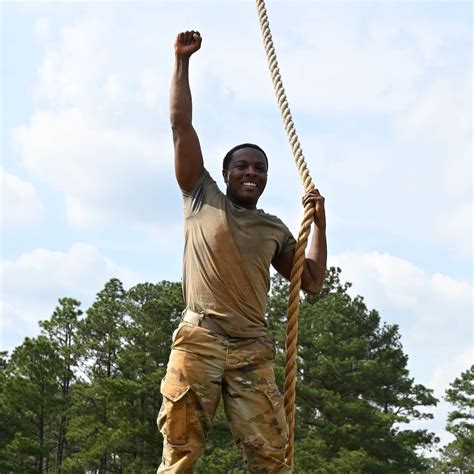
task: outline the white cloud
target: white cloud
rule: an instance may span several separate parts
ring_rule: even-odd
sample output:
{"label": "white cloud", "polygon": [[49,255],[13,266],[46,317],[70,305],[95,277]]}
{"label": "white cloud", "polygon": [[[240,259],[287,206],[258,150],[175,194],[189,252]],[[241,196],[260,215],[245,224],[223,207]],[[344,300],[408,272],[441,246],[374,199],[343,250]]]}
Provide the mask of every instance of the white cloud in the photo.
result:
{"label": "white cloud", "polygon": [[[421,79],[430,73],[430,67],[437,64],[439,51],[454,38],[458,32],[455,27],[408,19],[394,7],[389,15],[382,7],[370,12],[360,6],[348,7],[351,14],[341,15],[341,7],[337,5],[316,9],[314,4],[301,4],[298,10],[283,4],[275,4],[269,11],[274,43],[277,53],[284,85],[287,89],[290,105],[297,110],[335,115],[357,113],[391,113],[402,110],[417,97]],[[234,100],[256,105],[274,103],[270,74],[266,69],[265,53],[258,29],[250,29],[246,35],[227,35],[225,43],[205,44],[206,52],[195,63],[201,84],[209,84],[214,90]]]}
{"label": "white cloud", "polygon": [[416,100],[412,102],[405,112],[398,117],[397,122],[398,129],[402,135],[412,140],[418,140],[428,141],[433,140],[437,143],[448,144],[460,141],[470,143],[472,128],[472,116],[471,105],[467,98],[471,97],[472,87],[472,75],[466,70],[466,74],[440,78],[436,78],[422,88]]}
{"label": "white cloud", "polygon": [[42,111],[34,114],[29,125],[20,126],[13,130],[12,136],[15,147],[29,172],[65,195],[69,223],[78,226],[91,225],[100,221],[124,219],[134,222],[146,221],[155,216],[159,193],[168,185],[167,175],[171,170],[170,140],[160,141],[148,138],[132,130],[109,127],[102,124],[79,108],[54,111]]}
{"label": "white cloud", "polygon": [[0,169],[1,193],[2,223],[7,228],[27,226],[38,222],[41,218],[44,212],[44,207],[33,184],[5,171],[6,170]]}
{"label": "white cloud", "polygon": [[[137,130],[144,130],[134,122],[152,121],[141,108],[136,121],[131,109],[146,106],[147,111],[160,110],[161,121],[167,125],[167,99],[172,60],[172,45],[176,21],[172,15],[158,10],[163,27],[158,34],[147,21],[124,24],[114,17],[84,16],[62,30],[59,40],[46,51],[37,88],[39,96],[48,99],[50,110],[36,113],[22,142],[31,136],[36,127],[35,148],[42,148],[42,140],[51,144],[47,154],[67,156],[53,178],[47,182],[65,190],[66,206],[70,222],[77,226],[87,226],[109,218],[121,208],[129,208],[111,188],[111,182],[119,176],[116,188],[127,189],[123,176],[130,176],[130,167],[122,160],[112,164],[109,156],[126,155],[121,149],[124,137],[132,135],[157,150],[171,145],[168,130],[163,146]],[[403,17],[374,13],[368,16],[354,9],[354,15],[341,15],[338,7],[319,9],[307,4],[295,11],[287,6],[276,4],[269,13],[274,19],[276,45],[281,61],[283,79],[289,87],[290,104],[298,111],[325,113],[332,115],[399,111],[413,118],[418,127],[431,129],[422,121],[425,97],[436,97],[436,88],[419,96],[420,80],[436,61],[442,48],[451,40],[454,29],[449,25],[441,29],[426,22],[417,22]],[[245,35],[233,35],[227,26],[210,27],[211,19],[206,11],[191,7],[189,13],[204,34],[203,49],[193,58],[191,76],[197,121],[202,120],[200,134],[204,145],[207,139],[215,149],[217,123],[220,136],[239,134],[239,129],[257,122],[246,117],[231,121],[230,116],[242,117],[244,107],[267,105],[278,115],[257,22]],[[392,179],[388,187],[385,179],[383,192],[392,195],[390,185],[405,178],[403,162],[396,172],[386,162],[396,159],[394,151],[370,148],[347,137],[343,141],[338,137],[321,140],[327,159],[318,155],[328,176],[350,193],[362,191],[368,202],[367,189],[375,190],[389,174]],[[113,170],[103,190],[77,191],[81,181],[96,185],[100,167]],[[232,13],[236,28],[248,19],[248,9],[237,5]],[[153,214],[143,214],[143,201],[129,213],[144,221]],[[137,176],[132,170],[131,187],[146,189]],[[286,21],[288,9],[300,26],[295,30]],[[426,166],[420,162],[411,172],[418,176]],[[396,151],[412,163],[413,155],[401,149]],[[421,179],[437,184],[428,170]],[[136,153],[129,147],[128,162],[136,161]],[[63,146],[63,142],[74,143],[75,151]],[[449,162],[444,154],[433,161]],[[466,86],[455,97],[464,97]],[[146,166],[143,175],[150,174],[150,168]],[[381,216],[369,216],[373,223]],[[450,81],[441,90],[449,91]],[[413,202],[409,192],[404,199]],[[46,139],[39,138],[46,128]],[[414,179],[407,182],[415,189]],[[167,164],[171,163],[171,155],[167,154]],[[54,126],[61,133],[51,133]],[[77,160],[79,149],[84,156]],[[111,139],[104,145],[107,133]],[[114,203],[120,204],[111,212]]]}
{"label": "white cloud", "polygon": [[104,89],[106,97],[112,102],[116,102],[120,100],[124,93],[122,81],[119,75],[115,74],[111,74],[106,78]]}
{"label": "white cloud", "polygon": [[465,371],[474,363],[474,356],[472,347],[460,352],[453,358],[444,362],[444,363],[438,366],[433,370],[432,375],[428,383],[431,388],[433,388],[437,396],[441,397],[445,397],[445,392],[451,383]]}
{"label": "white cloud", "polygon": [[3,262],[4,275],[3,290],[11,296],[28,294],[32,297],[41,299],[43,295],[49,295],[53,293],[58,297],[78,294],[78,298],[90,294],[90,290],[95,290],[103,283],[105,279],[114,276],[128,280],[133,279],[133,274],[119,266],[102,255],[97,248],[89,244],[81,243],[75,243],[67,252],[55,251],[43,248],[38,248],[23,254],[14,260],[7,260]]}
{"label": "white cloud", "polygon": [[[35,90],[40,107],[31,115],[29,123],[16,127],[11,134],[13,145],[20,156],[21,162],[34,178],[39,179],[64,195],[65,210],[70,224],[82,228],[115,222],[127,223],[138,227],[155,221],[158,213],[166,215],[169,207],[164,199],[160,199],[172,185],[169,179],[172,174],[171,138],[167,126],[165,133],[159,122],[143,114],[163,100],[162,109],[167,110],[163,97],[168,95],[168,83],[163,87],[163,75],[159,73],[162,62],[157,58],[158,69],[150,68],[149,56],[152,49],[142,47],[141,42],[150,43],[160,35],[154,30],[144,31],[133,23],[120,26],[112,16],[93,15],[80,17],[60,30],[56,42],[47,43]],[[40,18],[37,23],[44,29],[48,23]],[[169,65],[173,57],[169,54]]]}
{"label": "white cloud", "polygon": [[350,293],[363,295],[368,307],[378,310],[382,321],[392,324],[398,324],[405,353],[409,355],[408,368],[416,383],[421,383],[434,390],[434,394],[440,401],[437,407],[424,410],[434,414],[434,419],[415,422],[410,425],[413,429],[420,428],[434,431],[441,439],[441,443],[445,444],[453,439],[445,430],[446,418],[451,408],[442,398],[445,390],[454,379],[472,363],[472,350],[473,330],[472,326],[473,290],[472,284],[438,273],[430,275],[412,263],[388,254],[373,252],[366,253],[348,252],[330,257],[329,264],[342,267],[342,280],[353,282]]}
{"label": "white cloud", "polygon": [[159,71],[148,69],[143,72],[140,85],[141,87],[142,98],[144,103],[149,109],[153,110],[158,108],[159,102],[163,94],[163,80],[162,76]]}
{"label": "white cloud", "polygon": [[109,52],[104,43],[104,37],[107,33],[100,20],[90,18],[63,29],[59,46],[47,50],[40,69],[39,80],[36,90],[38,97],[44,97],[59,105],[68,105],[72,103],[87,103],[97,97],[91,97],[91,91],[99,92],[100,87],[107,79],[103,76],[111,69],[108,69]]}
{"label": "white cloud", "polygon": [[468,136],[465,141],[453,142],[449,145],[451,149],[445,153],[446,159],[442,169],[443,177],[443,187],[450,196],[461,199],[472,196],[473,186],[472,136]]}
{"label": "white cloud", "polygon": [[[62,28],[56,41],[48,43],[39,70],[35,93],[37,99],[47,99],[50,107],[80,107],[106,119],[110,119],[111,114],[124,114],[123,109],[127,108],[126,119],[131,108],[143,105],[143,91],[148,105],[151,97],[155,107],[159,98],[161,106],[166,108],[168,91],[169,66],[172,60],[172,50],[161,48],[156,52],[156,44],[162,44],[165,33],[162,26],[157,32],[146,20],[135,22],[124,22],[120,15],[111,14],[110,9],[105,5],[90,8],[89,14],[76,17],[74,21]],[[104,15],[98,15],[99,9],[105,9]],[[163,83],[164,71],[167,79],[165,88]],[[158,73],[159,81],[152,83]]]}
{"label": "white cloud", "polygon": [[101,254],[95,246],[83,243],[75,243],[66,251],[55,251],[43,248],[38,248],[25,253],[14,259],[3,260],[2,265],[3,274],[2,289],[2,346],[10,349],[20,343],[22,337],[34,335],[38,332],[37,322],[50,316],[60,297],[75,297],[87,307],[92,301],[97,291],[112,277],[118,277],[127,287],[138,282],[137,276],[131,271],[117,264]]}
{"label": "white cloud", "polygon": [[474,211],[472,202],[467,202],[460,205],[459,207],[444,215],[440,216],[438,223],[439,234],[447,241],[451,243],[453,247],[458,254],[472,258],[473,254],[473,223]]}
{"label": "white cloud", "polygon": [[440,445],[443,446],[455,439],[454,436],[445,430],[448,414],[452,411],[454,407],[444,399],[446,390],[453,381],[472,365],[474,361],[472,348],[468,348],[460,352],[448,360],[442,362],[434,368],[431,378],[427,381],[426,386],[434,390],[434,395],[439,401],[436,407],[428,410],[433,414],[433,419],[416,422],[411,424],[412,428],[426,429],[435,432],[440,438]]}
{"label": "white cloud", "polygon": [[47,309],[43,311],[38,307],[34,316],[28,311],[24,311],[15,306],[4,301],[0,301],[0,350],[12,351],[18,345],[22,342],[25,337],[31,337],[39,333],[38,321],[44,319],[44,315],[47,314]]}
{"label": "white cloud", "polygon": [[[409,157],[413,160],[410,169],[419,169],[422,173],[418,172],[415,183],[425,180],[429,177],[430,187],[420,191],[418,199],[422,198],[431,200],[432,206],[423,205],[428,209],[435,210],[435,214],[432,218],[433,227],[432,232],[446,242],[456,255],[472,257],[472,177],[472,113],[470,99],[472,95],[472,77],[466,70],[466,73],[434,79],[423,88],[419,95],[406,110],[397,115],[395,122],[395,130],[398,138],[405,148],[413,147],[415,154]],[[423,172],[416,162],[420,160]]]}
{"label": "white cloud", "polygon": [[104,209],[99,209],[89,202],[83,200],[79,197],[69,194],[65,198],[66,213],[68,218],[69,223],[75,227],[81,228],[94,227],[110,220],[110,216],[106,213]]}
{"label": "white cloud", "polygon": [[50,17],[42,16],[38,18],[37,18],[34,24],[34,32],[36,36],[37,36],[39,40],[44,42],[48,40],[50,35],[51,25]]}
{"label": "white cloud", "polygon": [[[400,331],[403,336],[402,342],[410,355],[410,365],[423,380],[428,380],[437,363],[448,360],[461,350],[472,345],[472,295],[474,294],[472,284],[438,273],[430,275],[412,263],[388,254],[381,254],[377,252],[363,253],[349,252],[331,257],[330,264],[339,266],[343,269],[342,278],[353,283],[352,293],[364,295],[367,305],[380,311],[382,320],[400,325]],[[425,351],[425,347],[431,347],[430,352]],[[433,353],[434,348],[438,349]]]}

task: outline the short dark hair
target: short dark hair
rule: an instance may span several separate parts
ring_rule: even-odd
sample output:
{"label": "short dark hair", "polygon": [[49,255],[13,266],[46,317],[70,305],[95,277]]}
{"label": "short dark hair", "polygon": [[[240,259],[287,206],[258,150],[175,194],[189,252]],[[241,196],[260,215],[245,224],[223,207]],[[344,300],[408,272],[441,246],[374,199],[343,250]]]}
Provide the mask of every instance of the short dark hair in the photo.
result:
{"label": "short dark hair", "polygon": [[250,143],[244,143],[235,146],[231,149],[228,151],[223,160],[223,168],[224,170],[228,170],[230,162],[232,158],[234,153],[240,149],[245,148],[251,148],[255,149],[259,151],[264,155],[266,163],[267,168],[268,170],[268,159],[266,153],[257,145]]}

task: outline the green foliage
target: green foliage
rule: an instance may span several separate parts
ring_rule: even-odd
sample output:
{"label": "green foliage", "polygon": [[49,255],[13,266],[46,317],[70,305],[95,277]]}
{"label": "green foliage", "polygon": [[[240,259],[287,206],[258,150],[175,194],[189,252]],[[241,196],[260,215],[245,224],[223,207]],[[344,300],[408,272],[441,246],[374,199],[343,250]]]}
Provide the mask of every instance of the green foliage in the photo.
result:
{"label": "green foliage", "polygon": [[446,392],[446,400],[454,405],[454,410],[449,413],[447,423],[446,429],[455,436],[455,440],[448,444],[442,451],[442,458],[437,464],[437,468],[444,472],[461,472],[465,474],[474,474],[474,365],[473,365],[452,382]]}
{"label": "green foliage", "polygon": [[165,372],[170,349],[170,339],[184,307],[180,284],[165,282],[157,285],[141,284],[125,292],[120,281],[113,279],[106,284],[80,325],[81,364],[85,375],[84,380],[75,386],[73,392],[74,403],[69,426],[69,434],[76,447],[75,451],[65,462],[65,468],[103,472],[121,472],[125,469],[138,473],[152,472],[159,463],[161,447],[155,420],[161,403],[160,384]]}
{"label": "green foliage", "polygon": [[[155,422],[161,403],[160,382],[166,371],[172,333],[177,326],[184,307],[180,283],[140,284],[126,291],[118,279],[111,279],[100,292],[91,307],[82,315],[79,301],[63,297],[49,320],[41,323],[42,335],[35,339],[28,339],[10,356],[0,353],[0,472],[135,473],[153,473],[160,463],[161,441]],[[410,420],[430,417],[419,409],[436,403],[431,391],[410,378],[397,326],[382,324],[377,311],[369,311],[361,297],[352,298],[346,293],[351,284],[340,284],[339,269],[329,269],[321,295],[302,298],[300,314],[295,469],[299,473],[397,473],[420,472],[425,469],[425,462],[417,453],[417,449],[431,446],[435,440],[433,434],[401,428]],[[196,473],[244,473],[243,459],[234,444],[223,410],[219,406],[204,454],[196,466]],[[285,333],[288,284],[275,276],[267,308],[268,329],[277,347],[275,370],[278,383],[283,387]],[[458,413],[450,419],[452,429],[464,434],[467,420],[461,405]]]}
{"label": "green foliage", "polygon": [[55,443],[53,435],[56,421],[56,415],[60,402],[58,387],[58,382],[61,372],[61,362],[56,350],[55,344],[44,336],[33,339],[26,338],[23,344],[15,349],[2,371],[0,399],[0,405],[2,409],[2,441],[0,462],[1,472],[42,472],[51,468],[54,462],[54,453]]}
{"label": "green foliage", "polygon": [[76,378],[74,370],[77,365],[79,357],[79,353],[77,345],[77,337],[78,325],[82,312],[79,308],[81,303],[76,300],[71,298],[63,298],[59,300],[59,305],[55,310],[50,320],[40,322],[43,332],[55,345],[56,353],[60,360],[61,368],[58,381],[59,385],[59,399],[56,413],[58,422],[56,437],[55,471],[60,471],[62,466],[64,457],[70,454],[67,432],[68,414],[72,404],[70,394],[70,389]]}
{"label": "green foliage", "polygon": [[[431,390],[414,383],[407,370],[407,357],[403,352],[397,325],[382,324],[377,311],[369,311],[361,297],[351,298],[347,293],[348,285],[341,285],[339,278],[339,269],[331,268],[328,273],[322,295],[305,297],[300,305],[298,351],[297,415],[295,435],[297,452],[311,453],[296,457],[296,470],[303,472],[350,472],[395,473],[419,471],[426,467],[424,459],[415,453],[418,448],[430,446],[435,440],[433,435],[422,430],[401,430],[399,426],[414,419],[431,418],[430,414],[423,414],[418,408],[437,404]],[[279,345],[278,365],[283,368],[283,331],[286,308],[284,304],[288,285],[282,278],[276,277],[268,310],[271,330]],[[308,444],[316,447],[312,450],[308,449]],[[282,369],[277,374],[281,381]]]}

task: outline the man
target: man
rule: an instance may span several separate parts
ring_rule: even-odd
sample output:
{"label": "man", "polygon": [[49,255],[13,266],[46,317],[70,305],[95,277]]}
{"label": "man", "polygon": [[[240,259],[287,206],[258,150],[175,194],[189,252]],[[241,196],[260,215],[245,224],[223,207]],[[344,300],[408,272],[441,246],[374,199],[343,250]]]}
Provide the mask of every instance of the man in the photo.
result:
{"label": "man", "polygon": [[[158,424],[164,438],[163,457],[158,472],[179,473],[192,472],[194,464],[204,450],[206,436],[221,397],[236,442],[242,452],[249,472],[291,472],[284,462],[284,449],[288,434],[282,398],[276,385],[271,362],[275,355],[274,344],[266,337],[265,309],[270,282],[269,265],[289,280],[295,245],[295,241],[287,227],[276,217],[257,209],[257,202],[267,183],[268,158],[261,148],[252,144],[243,144],[233,148],[224,158],[223,175],[226,186],[226,196],[222,193],[205,169],[199,141],[192,124],[192,103],[188,77],[190,56],[200,49],[202,39],[198,32],[188,31],[177,35],[175,46],[175,66],[171,85],[170,113],[175,153],[175,174],[183,195],[185,220],[185,243],[183,263],[183,290],[187,308],[183,315],[183,320],[173,336],[172,349],[166,375],[162,382],[163,403],[158,418]],[[326,266],[326,245],[324,199],[316,189],[303,196],[303,205],[310,203],[315,205],[315,225],[302,276],[302,289],[312,293],[320,292]]]}

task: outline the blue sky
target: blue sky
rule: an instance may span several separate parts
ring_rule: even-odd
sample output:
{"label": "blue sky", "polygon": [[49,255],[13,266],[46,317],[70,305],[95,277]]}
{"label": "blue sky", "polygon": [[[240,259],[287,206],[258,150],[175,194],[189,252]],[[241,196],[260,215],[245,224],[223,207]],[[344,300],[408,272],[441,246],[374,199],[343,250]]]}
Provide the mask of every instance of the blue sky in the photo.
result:
{"label": "blue sky", "polygon": [[[37,322],[50,316],[60,296],[76,297],[86,309],[108,278],[119,276],[127,287],[142,281],[180,280],[182,245],[182,203],[173,175],[171,138],[168,120],[168,97],[175,34],[182,29],[198,29],[203,35],[203,49],[192,59],[191,70],[195,126],[199,134],[207,168],[219,183],[221,158],[232,145],[249,140],[260,144],[270,157],[269,184],[259,205],[282,218],[296,235],[302,214],[300,199],[302,190],[278,112],[267,67],[254,2],[158,2],[43,3],[5,2],[1,4],[2,110],[2,295],[1,348],[10,350],[38,331]],[[348,2],[272,1],[267,6],[285,88],[311,176],[327,200],[329,264],[342,266],[344,279],[353,283],[352,292],[364,296],[369,307],[379,310],[383,321],[399,324],[412,375],[441,397],[448,384],[472,363],[472,7],[470,2]],[[423,425],[449,440],[443,429],[448,406],[441,402],[434,421]]]}

